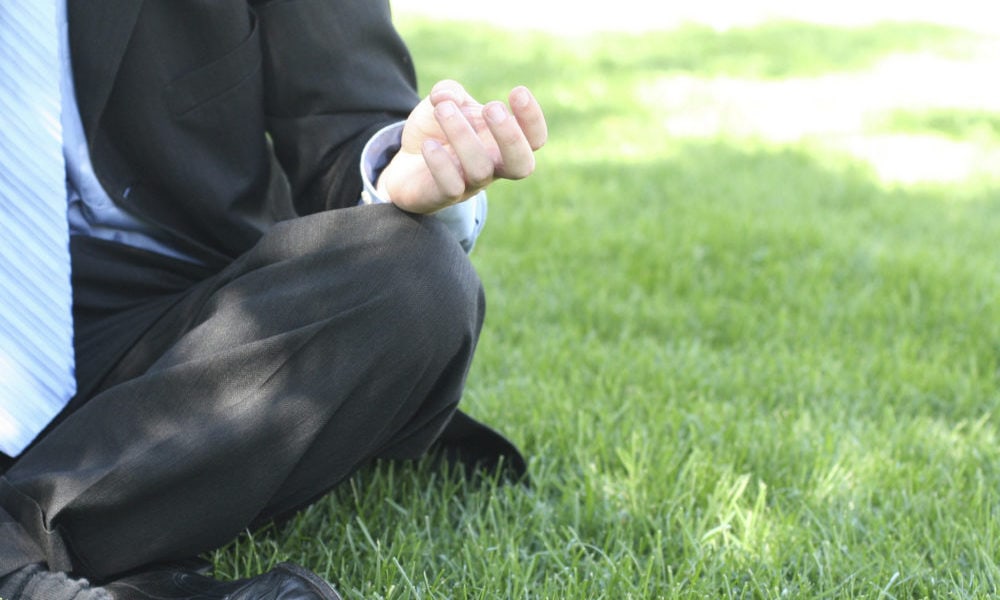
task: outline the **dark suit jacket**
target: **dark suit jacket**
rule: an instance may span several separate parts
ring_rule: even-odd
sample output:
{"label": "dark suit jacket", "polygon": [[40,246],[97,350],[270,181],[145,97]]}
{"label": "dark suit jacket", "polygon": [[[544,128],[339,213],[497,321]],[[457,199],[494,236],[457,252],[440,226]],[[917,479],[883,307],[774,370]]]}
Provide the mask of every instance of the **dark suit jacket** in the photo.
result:
{"label": "dark suit jacket", "polygon": [[[412,58],[391,24],[388,0],[68,0],[71,52],[78,103],[96,174],[113,201],[124,210],[157,226],[170,244],[205,263],[202,267],[91,238],[73,238],[77,369],[82,401],[95,390],[110,368],[186,287],[226,265],[245,252],[276,222],[319,211],[356,205],[361,191],[359,163],[362,146],[379,127],[404,118],[418,101]],[[524,460],[506,439],[459,412],[439,440],[446,457],[456,460],[492,464],[503,456],[516,475],[525,472]]]}
{"label": "dark suit jacket", "polygon": [[357,166],[361,147],[379,125],[405,117],[418,100],[411,57],[390,23],[388,0],[69,0],[71,50],[78,101],[96,173],[113,200],[125,210],[162,227],[173,244],[209,264],[221,266],[247,250],[274,222],[325,209],[356,204],[361,190]]}

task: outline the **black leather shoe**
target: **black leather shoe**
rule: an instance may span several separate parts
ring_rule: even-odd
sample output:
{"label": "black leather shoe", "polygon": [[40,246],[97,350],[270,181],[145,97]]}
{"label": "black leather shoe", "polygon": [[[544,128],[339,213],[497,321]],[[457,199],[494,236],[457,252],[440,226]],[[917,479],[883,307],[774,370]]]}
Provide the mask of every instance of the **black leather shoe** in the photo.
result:
{"label": "black leather shoe", "polygon": [[314,573],[292,563],[281,563],[269,572],[252,578],[233,581],[219,581],[191,570],[160,568],[133,575],[108,583],[104,587],[115,600],[342,600],[328,583]]}

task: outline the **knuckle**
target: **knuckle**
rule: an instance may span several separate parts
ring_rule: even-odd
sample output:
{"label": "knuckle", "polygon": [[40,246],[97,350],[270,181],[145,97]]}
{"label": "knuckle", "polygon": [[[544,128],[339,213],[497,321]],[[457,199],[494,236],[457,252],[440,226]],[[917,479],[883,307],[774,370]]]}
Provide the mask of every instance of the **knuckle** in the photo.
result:
{"label": "knuckle", "polygon": [[449,178],[446,180],[438,182],[438,185],[439,190],[445,201],[450,203],[458,200],[465,192],[465,184],[460,178]]}
{"label": "knuckle", "polygon": [[529,155],[523,162],[515,166],[508,175],[510,179],[518,180],[526,178],[535,172],[536,162],[533,155]]}
{"label": "knuckle", "polygon": [[522,130],[512,124],[512,127],[500,128],[494,133],[498,144],[512,147],[521,144],[524,139],[524,134]]}
{"label": "knuckle", "polygon": [[446,206],[453,203],[459,199],[461,194],[455,191],[454,186],[448,185],[446,186],[439,186],[438,190],[439,194],[439,198],[436,203],[442,207]]}
{"label": "knuckle", "polygon": [[494,169],[492,165],[478,164],[466,171],[466,179],[472,187],[480,187],[490,182],[494,174]]}

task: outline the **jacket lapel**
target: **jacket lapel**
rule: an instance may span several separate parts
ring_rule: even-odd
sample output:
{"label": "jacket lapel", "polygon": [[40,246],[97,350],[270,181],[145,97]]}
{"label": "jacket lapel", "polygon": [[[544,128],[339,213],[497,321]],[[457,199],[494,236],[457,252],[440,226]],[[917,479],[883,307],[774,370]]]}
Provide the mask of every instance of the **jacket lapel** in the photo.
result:
{"label": "jacket lapel", "polygon": [[87,137],[91,138],[107,102],[117,73],[143,3],[142,0],[67,0],[70,46],[77,100]]}

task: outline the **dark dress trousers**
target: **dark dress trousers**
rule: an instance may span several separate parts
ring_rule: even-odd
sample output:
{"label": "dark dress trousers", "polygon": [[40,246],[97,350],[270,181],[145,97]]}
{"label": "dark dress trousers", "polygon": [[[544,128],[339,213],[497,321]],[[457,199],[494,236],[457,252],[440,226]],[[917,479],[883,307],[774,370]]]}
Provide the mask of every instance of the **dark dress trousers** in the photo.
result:
{"label": "dark dress trousers", "polygon": [[391,24],[386,0],[69,0],[70,41],[79,105],[96,174],[116,205],[156,227],[166,241],[198,262],[183,261],[107,241],[77,236],[72,241],[78,396],[27,451],[0,467],[0,576],[33,561],[100,580],[155,562],[186,558],[225,543],[249,525],[303,507],[373,458],[413,459],[436,443],[447,458],[524,470],[523,459],[504,438],[456,410],[484,317],[481,283],[460,247],[442,223],[385,205],[358,207],[360,149],[376,129],[406,116],[417,100],[410,57]]}

